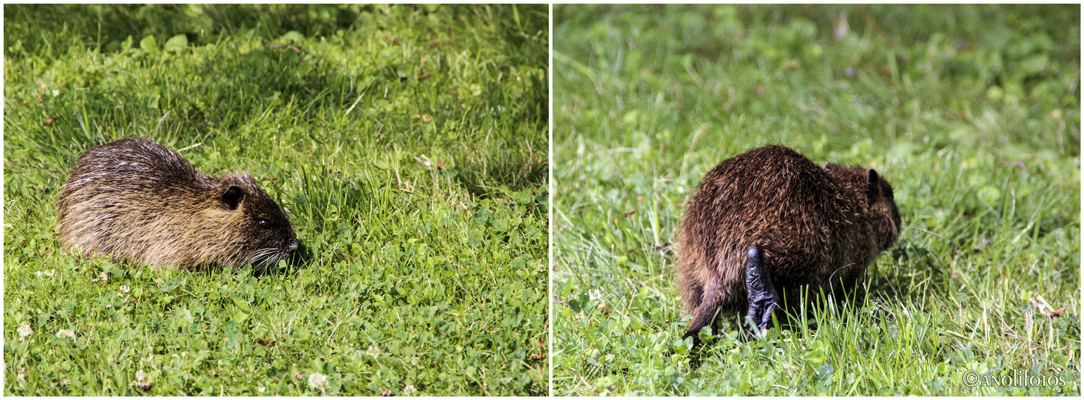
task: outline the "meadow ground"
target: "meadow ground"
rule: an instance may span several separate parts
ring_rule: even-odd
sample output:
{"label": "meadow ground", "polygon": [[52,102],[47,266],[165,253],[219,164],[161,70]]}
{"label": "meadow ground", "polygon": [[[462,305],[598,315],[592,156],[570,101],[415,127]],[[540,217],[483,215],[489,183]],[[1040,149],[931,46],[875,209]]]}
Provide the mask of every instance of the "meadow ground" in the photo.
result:
{"label": "meadow ground", "polygon": [[[548,393],[547,234],[548,7],[544,6],[418,6],[5,5],[4,178],[4,394],[9,395],[378,395],[544,395]],[[150,137],[178,150],[201,171],[217,174],[246,170],[287,210],[304,248],[293,261],[257,279],[249,269],[203,273],[152,269],[63,253],[55,238],[56,194],[81,151],[125,136]]]}
{"label": "meadow ground", "polygon": [[[1080,333],[1080,6],[588,6],[554,5],[554,395],[824,395],[895,395],[1080,394]],[[736,319],[725,321],[702,353],[689,355],[689,342],[679,339],[690,319],[683,314],[675,283],[673,239],[686,200],[707,170],[726,158],[767,143],[786,144],[813,159],[875,168],[893,185],[904,223],[900,242],[871,265],[867,278],[872,290],[855,313],[830,303],[761,341],[743,341]]]}

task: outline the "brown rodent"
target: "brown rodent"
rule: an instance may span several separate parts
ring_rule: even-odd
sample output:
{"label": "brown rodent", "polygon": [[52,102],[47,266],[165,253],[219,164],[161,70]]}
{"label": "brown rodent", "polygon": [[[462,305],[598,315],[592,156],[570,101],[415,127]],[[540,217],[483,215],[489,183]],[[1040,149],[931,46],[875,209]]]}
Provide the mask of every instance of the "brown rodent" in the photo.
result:
{"label": "brown rodent", "polygon": [[768,329],[773,311],[797,305],[802,287],[809,288],[808,295],[816,296],[820,289],[839,295],[842,289],[854,287],[863,277],[865,269],[881,252],[893,246],[898,238],[901,222],[890,185],[872,169],[827,165],[822,169],[801,154],[783,146],[764,146],[726,160],[706,174],[696,193],[689,202],[679,233],[680,245],[677,250],[679,286],[685,309],[694,318],[684,337],[693,337],[698,344],[697,334],[702,327],[713,324],[716,314],[731,315],[746,312],[757,329]]}
{"label": "brown rodent", "polygon": [[250,263],[257,275],[286,258],[297,248],[296,233],[279,205],[260,189],[253,178],[244,172],[218,178],[201,173],[177,153],[150,139],[124,138],[82,153],[59,195],[58,239],[66,249],[80,248],[84,253],[110,255],[115,259],[162,267],[195,268],[236,268]]}

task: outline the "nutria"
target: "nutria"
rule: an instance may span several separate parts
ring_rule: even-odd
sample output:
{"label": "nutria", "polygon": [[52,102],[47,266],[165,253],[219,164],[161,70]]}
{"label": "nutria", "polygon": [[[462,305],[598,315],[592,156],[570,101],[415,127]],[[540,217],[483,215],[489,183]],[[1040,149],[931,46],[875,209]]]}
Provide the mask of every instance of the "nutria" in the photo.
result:
{"label": "nutria", "polygon": [[807,294],[815,295],[821,290],[838,295],[846,288],[854,288],[864,276],[865,269],[881,252],[892,247],[898,238],[901,221],[890,186],[875,170],[826,164],[823,169],[793,150],[780,146],[767,146],[752,150],[724,161],[706,174],[696,193],[688,203],[686,214],[680,227],[677,272],[685,310],[694,317],[684,337],[692,337],[695,347],[701,327],[713,325],[716,314],[747,314],[750,331],[761,332],[768,328],[774,311],[796,306],[804,288]]}
{"label": "nutria", "polygon": [[80,248],[84,253],[110,255],[115,259],[162,267],[195,268],[237,268],[250,263],[256,276],[285,258],[297,247],[295,232],[280,206],[260,189],[252,177],[244,172],[218,178],[201,173],[177,153],[152,140],[124,138],[87,151],[80,156],[68,180],[61,189],[58,207],[59,242],[67,249]]}

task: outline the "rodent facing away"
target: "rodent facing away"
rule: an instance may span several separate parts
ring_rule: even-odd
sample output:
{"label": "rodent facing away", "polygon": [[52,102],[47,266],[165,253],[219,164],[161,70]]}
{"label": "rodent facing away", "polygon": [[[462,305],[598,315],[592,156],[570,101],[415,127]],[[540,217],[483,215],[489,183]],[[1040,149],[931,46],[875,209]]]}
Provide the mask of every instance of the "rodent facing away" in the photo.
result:
{"label": "rodent facing away", "polygon": [[66,249],[80,248],[84,253],[110,255],[115,259],[160,267],[199,268],[238,268],[246,264],[253,265],[256,276],[285,258],[298,247],[295,231],[279,205],[260,189],[253,178],[244,172],[218,178],[201,173],[177,153],[152,140],[124,138],[87,151],[80,156],[68,180],[61,189],[58,208],[59,241]]}
{"label": "rodent facing away", "polygon": [[769,328],[774,310],[798,305],[802,287],[808,287],[810,296],[822,290],[839,295],[843,288],[854,287],[864,277],[865,269],[880,253],[894,245],[899,235],[901,219],[893,198],[891,186],[872,169],[827,165],[822,169],[801,154],[783,146],[764,146],[726,160],[706,174],[696,193],[689,202],[679,232],[680,245],[677,250],[679,286],[685,309],[694,319],[683,337],[693,337],[695,346],[700,328],[713,324],[717,312],[726,315],[746,313],[759,331]]}

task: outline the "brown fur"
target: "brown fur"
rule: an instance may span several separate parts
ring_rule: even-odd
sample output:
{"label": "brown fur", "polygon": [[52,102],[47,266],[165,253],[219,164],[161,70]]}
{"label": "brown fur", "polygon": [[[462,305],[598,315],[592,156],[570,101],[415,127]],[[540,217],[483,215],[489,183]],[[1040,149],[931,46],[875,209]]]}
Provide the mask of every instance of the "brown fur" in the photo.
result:
{"label": "brown fur", "polygon": [[279,205],[262,191],[251,176],[244,172],[218,178],[201,173],[177,153],[151,140],[126,138],[90,150],[82,154],[59,196],[58,240],[67,249],[80,248],[84,253],[110,255],[115,259],[163,267],[207,267],[236,268],[252,263],[257,274],[287,257],[298,246],[294,230]]}
{"label": "brown fur", "polygon": [[[794,150],[779,146],[765,146],[725,160],[708,173],[690,201],[679,232],[680,245],[677,250],[679,286],[687,313],[712,316],[717,308],[721,314],[739,314],[749,309],[744,279],[749,247],[758,246],[776,291],[794,307],[801,287],[838,293],[839,289],[854,286],[864,275],[865,269],[878,255],[896,242],[901,222],[889,184],[874,174],[876,192],[867,191],[867,170],[857,167],[841,167],[829,164],[823,170]],[[700,310],[702,306],[714,308]]]}

